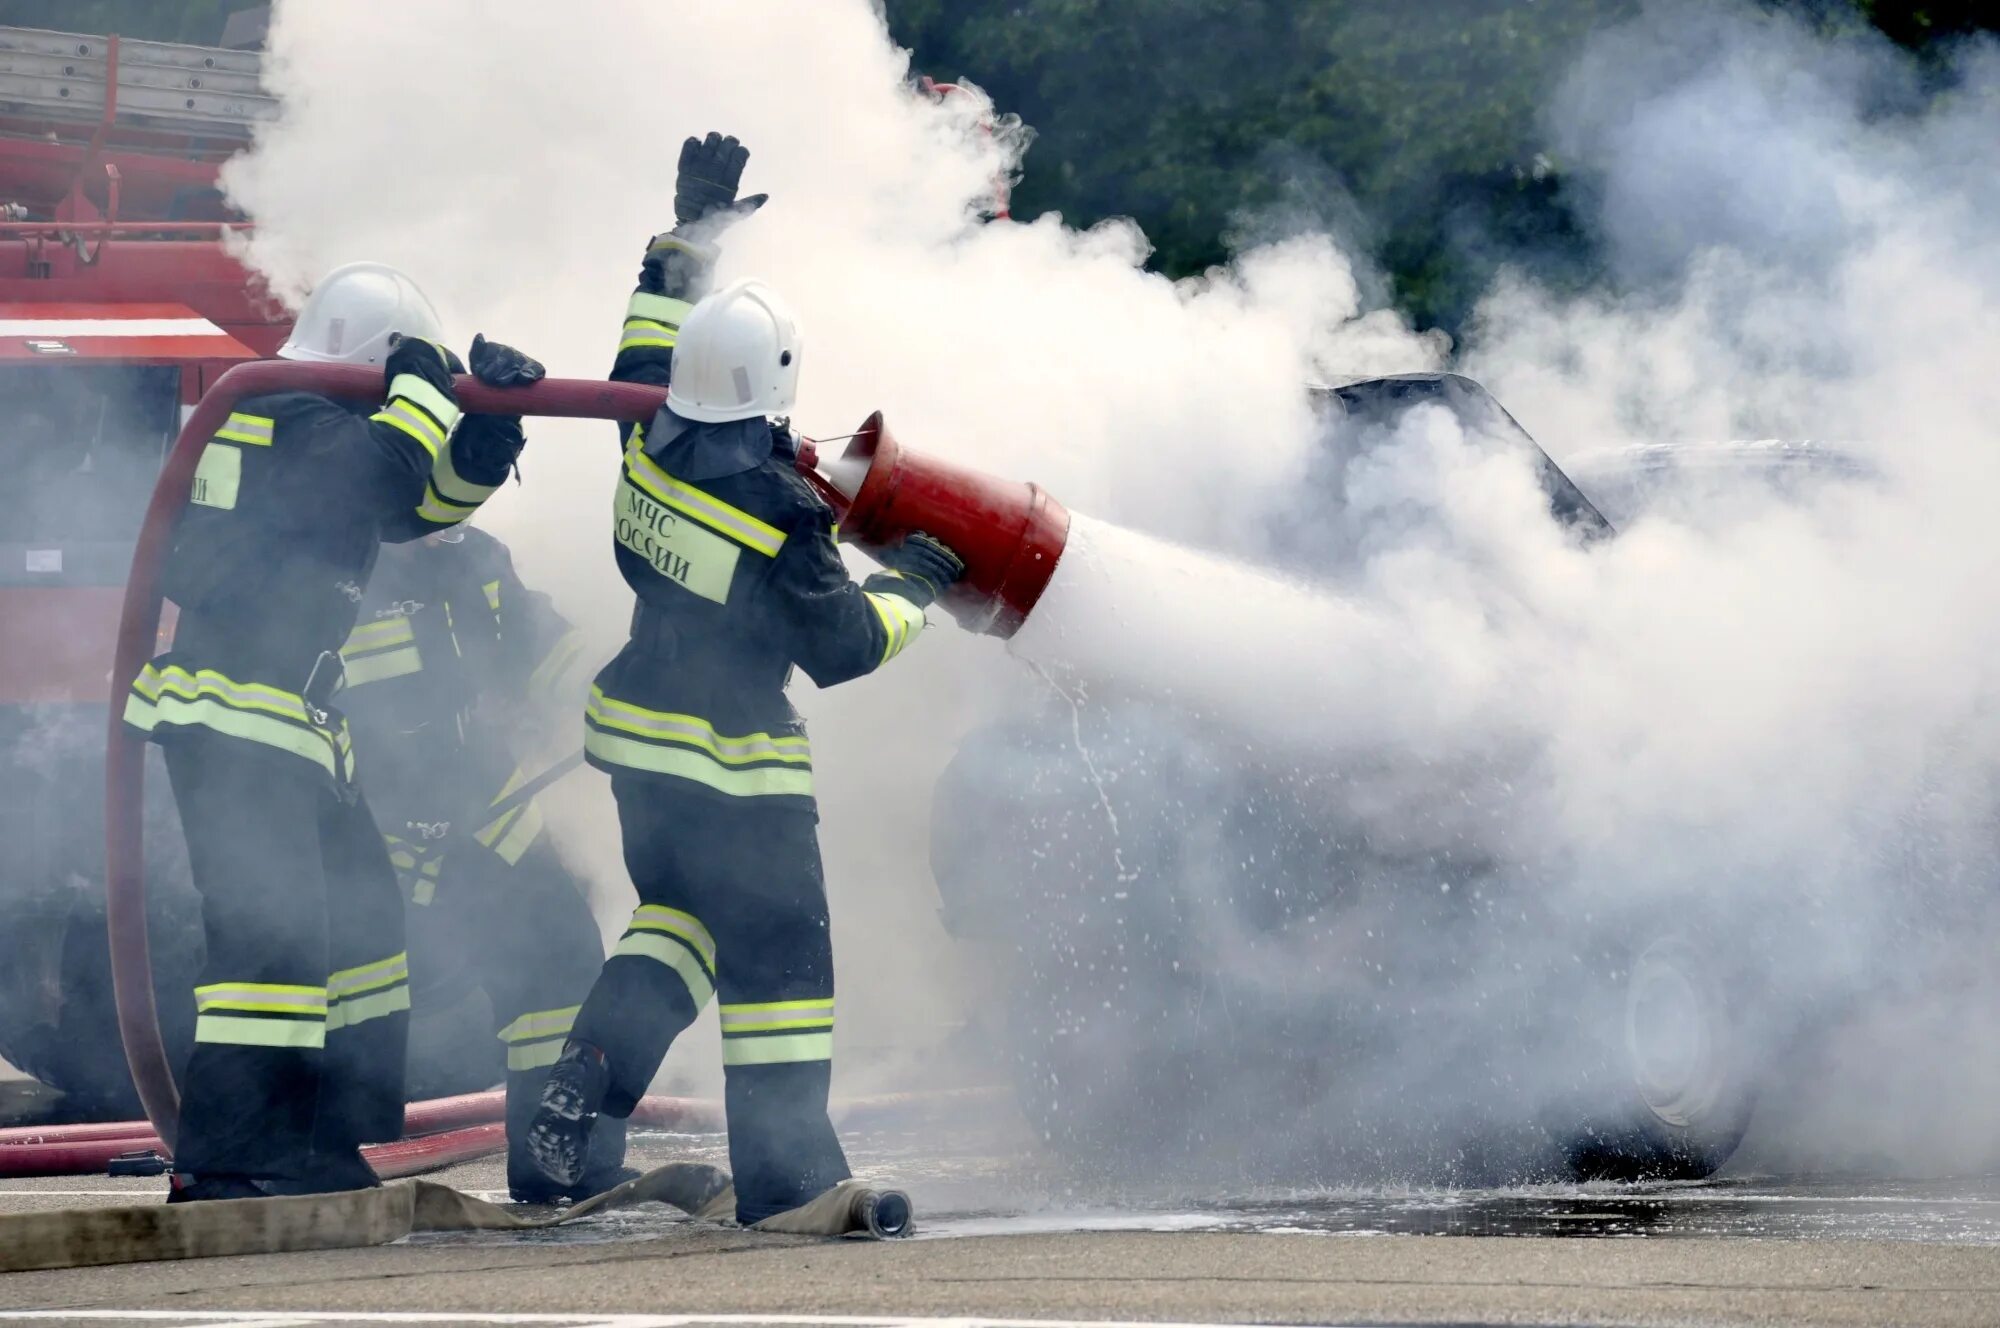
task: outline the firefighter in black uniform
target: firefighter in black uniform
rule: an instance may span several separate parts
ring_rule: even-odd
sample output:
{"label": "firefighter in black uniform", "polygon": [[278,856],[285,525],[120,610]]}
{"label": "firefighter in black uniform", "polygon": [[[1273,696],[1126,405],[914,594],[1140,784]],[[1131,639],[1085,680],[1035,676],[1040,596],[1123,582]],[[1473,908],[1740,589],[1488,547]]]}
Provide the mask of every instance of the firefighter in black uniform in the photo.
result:
{"label": "firefighter in black uniform", "polygon": [[[413,1005],[421,1014],[483,989],[505,1057],[510,1190],[517,1201],[547,1202],[565,1196],[530,1166],[521,1142],[545,1077],[604,958],[602,940],[584,892],[543,832],[542,812],[533,800],[512,806],[512,795],[547,762],[519,763],[543,741],[545,719],[581,704],[588,686],[582,638],[544,596],[521,583],[504,543],[469,524],[384,548],[355,627],[343,648],[343,707],[366,762],[365,784],[406,900]],[[589,1168],[575,1197],[607,1188],[632,1174],[622,1169],[624,1121],[601,1118]],[[477,1057],[460,1048],[453,1064]]]}
{"label": "firefighter in black uniform", "polygon": [[652,242],[624,327],[613,379],[669,385],[667,404],[650,423],[628,430],[614,513],[615,560],[638,598],[627,646],[597,676],[585,714],[588,760],[611,775],[627,865],[641,902],[576,1019],[530,1131],[529,1149],[555,1183],[571,1184],[586,1164],[586,1133],[599,1113],[628,1116],[675,1038],[719,995],[730,1153],[740,1222],[749,1224],[805,1203],[850,1174],[827,1112],[834,1024],[832,959],[807,734],[783,693],[795,664],[823,688],[870,673],[917,639],[927,606],[963,569],[949,549],[920,535],[881,555],[893,569],[855,585],[840,562],[833,513],[795,471],[796,441],[782,419],[794,404],[801,346],[794,320],[769,289],[742,281],[689,306],[712,261],[712,233],[763,199],[735,200],[747,151],[715,134],[684,144],[676,198],[677,230]]}
{"label": "firefighter in black uniform", "polygon": [[[340,1190],[376,1183],[357,1145],[400,1136],[409,999],[401,901],[385,846],[356,787],[353,742],[337,707],[340,645],[352,628],[381,544],[451,527],[471,515],[507,474],[524,441],[517,417],[460,417],[451,379],[458,360],[439,343],[437,316],[406,276],[377,264],[353,264],[330,273],[305,306],[281,358],[383,366],[386,398],[372,415],[305,392],[246,399],[207,444],[163,571],[166,593],[181,609],[172,650],[149,663],[131,685],[124,720],[162,746],[204,914],[207,956],[195,990],[196,1040],[186,1068],[175,1149],[175,1201]],[[470,358],[480,380],[497,386],[535,381],[542,367],[510,348],[476,338]]]}

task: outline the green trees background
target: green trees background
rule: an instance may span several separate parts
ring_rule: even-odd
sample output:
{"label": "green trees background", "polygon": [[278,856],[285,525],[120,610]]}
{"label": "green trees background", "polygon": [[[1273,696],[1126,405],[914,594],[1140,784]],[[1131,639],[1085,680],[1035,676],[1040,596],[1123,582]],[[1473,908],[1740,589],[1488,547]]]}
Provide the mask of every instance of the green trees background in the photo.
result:
{"label": "green trees background", "polygon": [[[913,51],[915,68],[942,80],[967,79],[990,91],[1001,111],[1019,114],[1038,134],[1012,205],[1020,218],[1056,209],[1077,225],[1120,214],[1136,218],[1155,245],[1154,266],[1180,276],[1225,259],[1248,215],[1280,225],[1290,208],[1335,225],[1379,262],[1393,298],[1422,323],[1455,328],[1502,254],[1535,264],[1546,278],[1588,274],[1592,256],[1566,205],[1562,164],[1545,155],[1537,117],[1545,94],[1595,28],[1635,14],[1642,0],[881,0],[894,36]],[[0,23],[210,42],[243,0],[0,0]],[[1893,40],[1928,54],[1977,29],[2000,29],[2000,0],[1761,0],[1831,27],[1873,25]]]}

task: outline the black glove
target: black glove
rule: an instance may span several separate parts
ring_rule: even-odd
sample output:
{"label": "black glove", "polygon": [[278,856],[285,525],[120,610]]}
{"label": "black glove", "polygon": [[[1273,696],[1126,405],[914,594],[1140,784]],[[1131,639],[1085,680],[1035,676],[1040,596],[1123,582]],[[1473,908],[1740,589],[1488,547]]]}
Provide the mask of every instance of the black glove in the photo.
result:
{"label": "black glove", "polygon": [[676,183],[675,206],[676,220],[683,226],[701,222],[727,210],[743,216],[755,211],[769,196],[760,194],[738,200],[737,191],[750,152],[735,138],[710,131],[705,140],[685,139],[681,152]]}
{"label": "black glove", "polygon": [[449,396],[453,395],[452,375],[465,372],[464,365],[455,354],[441,344],[416,337],[393,334],[390,352],[384,364],[385,386],[401,373],[413,374]]}
{"label": "black glove", "polygon": [[921,532],[908,534],[899,546],[876,551],[875,556],[894,576],[872,576],[863,588],[902,595],[923,607],[927,606],[964,575],[965,564],[957,554],[943,543]]}
{"label": "black glove", "polygon": [[454,464],[459,474],[474,485],[495,486],[503,483],[526,443],[521,417],[501,415],[466,415],[460,424],[454,442]]}
{"label": "black glove", "polygon": [[541,363],[505,344],[486,340],[482,334],[476,334],[469,353],[471,372],[483,384],[495,387],[526,386],[541,380],[545,375],[545,368]]}

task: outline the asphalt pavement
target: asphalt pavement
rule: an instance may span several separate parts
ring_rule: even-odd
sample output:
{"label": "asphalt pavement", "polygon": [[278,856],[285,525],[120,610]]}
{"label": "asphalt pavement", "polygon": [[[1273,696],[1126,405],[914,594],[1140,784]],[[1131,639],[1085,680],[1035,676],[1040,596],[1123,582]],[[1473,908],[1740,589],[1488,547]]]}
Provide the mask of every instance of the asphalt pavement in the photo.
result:
{"label": "asphalt pavement", "polygon": [[[816,1241],[693,1224],[666,1210],[627,1210],[553,1232],[416,1236],[391,1247],[0,1275],[0,1324],[66,1322],[234,1328],[331,1323],[504,1323],[673,1328],[705,1322],[839,1328],[939,1323],[938,1328],[1021,1321],[1081,1323],[1826,1324],[1990,1325],[2000,1321],[2000,1184],[1988,1181],[1919,1184],[1785,1183],[1762,1179],[1649,1187],[1547,1186],[1491,1191],[1373,1188],[1165,1199],[1096,1193],[1067,1181],[1022,1139],[1004,1133],[959,1140],[954,1147],[881,1133],[855,1139],[856,1170],[904,1182],[918,1201],[921,1235],[901,1242]],[[0,1182],[0,1212],[160,1201],[164,1181],[87,1178]],[[645,1136],[634,1149],[640,1166],[684,1157],[721,1158],[715,1138]],[[500,1167],[483,1161],[435,1177],[468,1191],[500,1199]]]}

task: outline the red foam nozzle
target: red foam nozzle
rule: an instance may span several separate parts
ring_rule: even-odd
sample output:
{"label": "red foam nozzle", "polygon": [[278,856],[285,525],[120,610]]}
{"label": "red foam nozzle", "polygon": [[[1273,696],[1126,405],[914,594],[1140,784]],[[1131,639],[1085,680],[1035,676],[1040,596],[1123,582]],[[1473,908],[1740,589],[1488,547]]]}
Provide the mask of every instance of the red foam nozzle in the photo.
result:
{"label": "red foam nozzle", "polygon": [[941,602],[966,629],[1003,638],[1012,636],[1035,606],[1062,555],[1071,522],[1066,508],[1037,485],[1006,480],[915,453],[903,447],[886,428],[880,411],[870,416],[834,466],[847,470],[864,463],[867,469],[842,518],[843,537],[865,546],[886,546],[919,530],[949,545],[966,562],[966,574]]}

